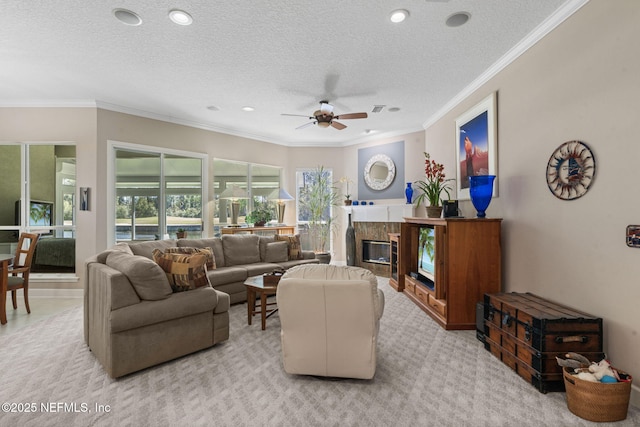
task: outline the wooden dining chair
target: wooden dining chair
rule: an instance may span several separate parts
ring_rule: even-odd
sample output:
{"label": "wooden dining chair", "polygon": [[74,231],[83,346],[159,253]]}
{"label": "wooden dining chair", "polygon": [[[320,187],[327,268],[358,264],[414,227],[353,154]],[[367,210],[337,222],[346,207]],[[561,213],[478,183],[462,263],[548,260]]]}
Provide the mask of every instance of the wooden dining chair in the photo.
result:
{"label": "wooden dining chair", "polygon": [[10,266],[9,271],[7,291],[11,291],[12,297],[13,308],[17,310],[17,290],[23,288],[24,299],[27,313],[30,313],[30,309],[28,297],[29,276],[30,272],[32,259],[34,254],[39,235],[30,233],[21,233],[12,266]]}

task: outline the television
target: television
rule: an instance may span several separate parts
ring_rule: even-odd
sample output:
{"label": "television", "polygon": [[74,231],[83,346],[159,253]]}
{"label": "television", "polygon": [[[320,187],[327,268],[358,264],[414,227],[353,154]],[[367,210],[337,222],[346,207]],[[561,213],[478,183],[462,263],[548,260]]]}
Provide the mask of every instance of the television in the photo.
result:
{"label": "television", "polygon": [[425,285],[433,290],[434,288],[436,272],[435,268],[436,262],[436,229],[432,226],[421,226],[419,229],[417,258],[417,267],[418,279]]}
{"label": "television", "polygon": [[[28,215],[28,226],[54,226],[54,212],[53,208],[54,206],[53,202],[31,200],[30,203]],[[16,225],[21,225],[21,202],[19,199],[15,204],[15,221]]]}

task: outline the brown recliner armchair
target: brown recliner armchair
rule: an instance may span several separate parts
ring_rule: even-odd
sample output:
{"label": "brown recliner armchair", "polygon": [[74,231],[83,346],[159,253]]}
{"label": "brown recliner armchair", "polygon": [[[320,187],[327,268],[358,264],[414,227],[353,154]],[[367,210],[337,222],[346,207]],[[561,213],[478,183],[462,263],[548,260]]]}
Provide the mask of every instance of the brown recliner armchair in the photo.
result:
{"label": "brown recliner armchair", "polygon": [[376,346],[380,319],[384,310],[384,294],[378,289],[376,275],[362,268],[320,264],[295,267],[287,271],[278,284],[277,301],[281,323],[281,339],[284,369],[287,373],[334,377],[372,379],[376,369]]}

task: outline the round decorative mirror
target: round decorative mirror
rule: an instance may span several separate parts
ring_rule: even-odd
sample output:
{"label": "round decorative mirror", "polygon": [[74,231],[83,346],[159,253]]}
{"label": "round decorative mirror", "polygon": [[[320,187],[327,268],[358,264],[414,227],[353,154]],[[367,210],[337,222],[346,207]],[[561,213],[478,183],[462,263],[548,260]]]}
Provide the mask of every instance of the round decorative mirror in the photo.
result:
{"label": "round decorative mirror", "polygon": [[364,168],[364,180],[368,187],[374,190],[383,190],[389,187],[394,180],[396,171],[394,161],[388,156],[383,154],[379,154],[371,157],[366,164]]}

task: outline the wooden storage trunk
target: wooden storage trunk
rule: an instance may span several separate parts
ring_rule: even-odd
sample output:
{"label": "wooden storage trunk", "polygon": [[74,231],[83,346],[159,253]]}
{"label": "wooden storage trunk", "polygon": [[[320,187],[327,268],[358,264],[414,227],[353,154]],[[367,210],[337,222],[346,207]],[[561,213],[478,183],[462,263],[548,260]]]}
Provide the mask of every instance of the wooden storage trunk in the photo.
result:
{"label": "wooden storage trunk", "polygon": [[543,393],[551,391],[564,391],[563,371],[555,360],[556,356],[564,357],[567,352],[578,352],[593,361],[599,361],[604,357],[603,350],[602,319],[544,299],[530,293],[498,293],[484,295],[484,304],[485,348],[500,360]]}

